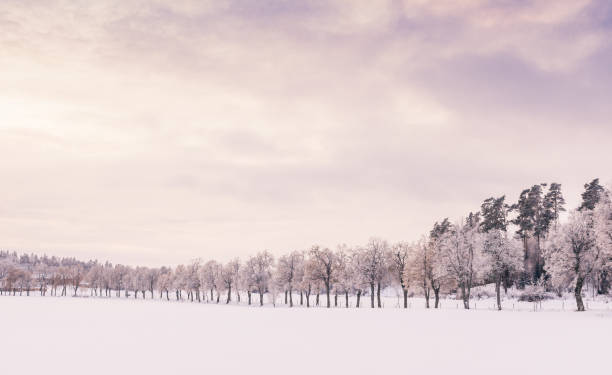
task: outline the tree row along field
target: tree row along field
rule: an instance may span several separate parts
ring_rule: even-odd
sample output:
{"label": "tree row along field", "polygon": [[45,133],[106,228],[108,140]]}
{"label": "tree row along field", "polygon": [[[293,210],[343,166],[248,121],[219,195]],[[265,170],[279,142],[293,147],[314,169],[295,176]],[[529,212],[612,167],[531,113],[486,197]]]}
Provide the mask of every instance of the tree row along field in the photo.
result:
{"label": "tree row along field", "polygon": [[279,300],[288,306],[363,307],[382,308],[385,300],[381,295],[388,290],[398,290],[397,307],[409,308],[414,295],[428,308],[439,308],[443,297],[455,298],[464,310],[475,306],[474,293],[486,293],[487,285],[492,285],[494,301],[489,307],[497,309],[509,308],[511,300],[535,302],[534,311],[546,300],[552,299],[564,309],[570,309],[565,303],[568,293],[575,301],[574,308],[580,312],[586,309],[583,293],[588,289],[593,297],[609,295],[612,275],[612,192],[595,179],[585,185],[581,205],[570,212],[566,220],[560,220],[561,213],[566,210],[560,183],[538,184],[522,191],[517,202],[508,205],[505,196],[487,198],[479,210],[454,223],[447,218],[435,223],[431,231],[416,242],[389,243],[382,238],[372,238],[363,246],[338,245],[335,250],[317,245],[307,250],[291,252],[276,258],[268,251],[261,251],[245,260],[234,259],[226,263],[196,259],[183,266],[154,268],[88,261],[0,251],[0,293],[4,295],[77,296],[86,288],[89,295],[98,297],[151,298],[182,300],[194,302],[234,303],[264,305],[264,295],[273,306]]}

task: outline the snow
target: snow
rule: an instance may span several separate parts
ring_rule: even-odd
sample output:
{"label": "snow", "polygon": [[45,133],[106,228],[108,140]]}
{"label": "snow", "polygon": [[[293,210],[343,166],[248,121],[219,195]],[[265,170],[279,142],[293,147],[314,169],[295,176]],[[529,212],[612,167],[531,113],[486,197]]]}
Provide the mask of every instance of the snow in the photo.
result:
{"label": "snow", "polygon": [[[394,299],[386,299],[386,309],[298,308],[244,306],[150,300],[50,297],[0,296],[0,313],[2,317],[1,374],[14,374],[227,374],[383,374],[414,373],[457,374],[553,374],[605,373],[608,367],[609,339],[612,335],[612,312],[605,303],[590,302],[597,307],[584,313],[560,310],[554,303],[536,312],[527,308],[499,312],[491,310],[492,301],[475,301],[478,309],[467,311],[455,308],[454,301],[443,301],[443,310],[424,310],[420,299],[411,300],[411,309],[393,309]],[[535,306],[527,303],[518,306]]]}

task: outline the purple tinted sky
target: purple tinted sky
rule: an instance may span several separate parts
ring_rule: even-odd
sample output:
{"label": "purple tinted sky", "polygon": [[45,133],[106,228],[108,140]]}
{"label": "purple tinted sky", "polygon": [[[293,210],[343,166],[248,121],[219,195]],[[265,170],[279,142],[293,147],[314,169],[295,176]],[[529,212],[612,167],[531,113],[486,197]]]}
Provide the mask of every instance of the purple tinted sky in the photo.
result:
{"label": "purple tinted sky", "polygon": [[268,249],[277,253],[312,245],[361,244],[374,234],[393,240],[416,240],[437,220],[447,216],[454,220],[477,208],[485,197],[504,194],[514,201],[521,189],[539,182],[562,182],[570,206],[576,206],[583,183],[597,176],[610,182],[612,131],[612,4],[608,1],[571,0],[513,1],[234,1],[26,1],[8,0],[0,3],[0,126],[1,172],[0,247],[150,264],[183,262],[195,257],[226,259]]}

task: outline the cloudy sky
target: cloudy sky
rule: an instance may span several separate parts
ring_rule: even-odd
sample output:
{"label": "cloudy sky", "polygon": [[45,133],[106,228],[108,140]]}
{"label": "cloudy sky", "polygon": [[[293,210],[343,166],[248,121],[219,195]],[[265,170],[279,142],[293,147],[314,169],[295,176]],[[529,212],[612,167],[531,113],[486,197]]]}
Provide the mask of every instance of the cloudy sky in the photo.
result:
{"label": "cloudy sky", "polygon": [[376,234],[392,241],[417,239],[442,217],[458,219],[489,196],[505,194],[514,201],[521,189],[539,182],[561,182],[570,207],[578,203],[583,184],[596,176],[610,182],[612,155],[612,4],[606,0],[500,0],[311,1],[51,0],[3,0],[0,9],[0,248],[152,265],[180,263],[198,257],[224,260],[266,249],[278,253],[313,245],[359,244]]}

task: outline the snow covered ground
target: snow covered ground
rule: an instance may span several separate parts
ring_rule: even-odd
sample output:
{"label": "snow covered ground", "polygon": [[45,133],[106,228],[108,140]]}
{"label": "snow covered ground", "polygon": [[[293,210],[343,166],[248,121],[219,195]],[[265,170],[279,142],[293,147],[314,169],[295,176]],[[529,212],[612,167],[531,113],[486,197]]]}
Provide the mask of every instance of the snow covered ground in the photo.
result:
{"label": "snow covered ground", "polygon": [[455,308],[454,301],[444,300],[442,310],[423,310],[421,300],[412,300],[409,310],[390,308],[396,301],[387,298],[384,309],[349,309],[248,307],[152,300],[0,296],[0,315],[2,319],[0,346],[0,374],[285,374],[400,374],[404,373],[467,374],[551,374],[608,373],[612,367],[609,360],[612,334],[612,312],[605,303],[598,303],[585,313],[572,312],[573,305],[564,312],[553,304],[561,301],[544,302],[542,309],[534,312],[530,303],[520,304],[526,308],[499,312],[491,310],[492,301],[476,301],[477,310],[466,311]]}

